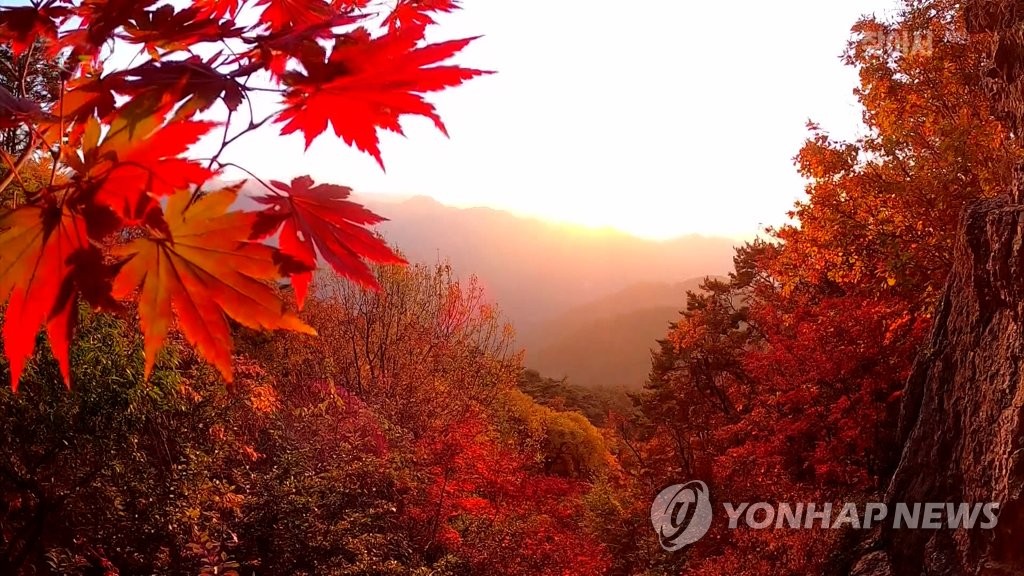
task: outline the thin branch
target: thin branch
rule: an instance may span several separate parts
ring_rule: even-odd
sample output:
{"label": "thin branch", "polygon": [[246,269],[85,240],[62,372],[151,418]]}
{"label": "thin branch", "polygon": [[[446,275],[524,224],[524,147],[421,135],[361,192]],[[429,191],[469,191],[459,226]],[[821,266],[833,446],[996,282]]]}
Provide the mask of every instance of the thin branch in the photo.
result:
{"label": "thin branch", "polygon": [[[0,148],[0,153],[7,164],[10,166],[11,172],[25,191],[26,186],[20,175],[19,168],[14,161],[6,151]],[[12,209],[18,207],[18,196],[16,192],[12,198]]]}
{"label": "thin branch", "polygon": [[64,102],[66,83],[63,79],[60,83],[60,89],[58,109],[60,118],[59,123],[58,140],[56,149],[51,151],[52,164],[49,185],[52,186],[55,180],[57,166],[63,151],[63,143],[65,126],[64,123]]}
{"label": "thin branch", "polygon": [[[221,143],[217,151],[209,160],[207,166],[207,170],[211,169],[216,161],[217,162],[219,157],[226,147],[228,143],[228,135],[231,123],[234,113],[234,109],[229,108],[227,117],[225,121]],[[250,118],[250,124],[252,122]]]}
{"label": "thin branch", "polygon": [[274,113],[257,122],[250,121],[250,125],[242,131],[229,139],[222,145],[226,147],[242,136],[261,127],[272,118],[274,117]]}
{"label": "thin branch", "polygon": [[35,42],[30,43],[23,58],[24,65],[20,74],[19,83],[22,98],[28,98],[27,80],[30,66],[32,61],[33,51],[35,47]]}
{"label": "thin branch", "polygon": [[219,158],[226,148],[241,137],[260,128],[275,116],[272,114],[257,122],[253,122],[251,117],[249,126],[233,136],[229,138],[228,132],[233,111],[230,111],[226,122],[222,140],[219,148],[209,160],[207,168],[212,168],[213,164],[217,163],[223,166],[227,164],[221,162]]}
{"label": "thin branch", "polygon": [[31,137],[27,147],[15,164],[11,166],[11,170],[0,182],[0,192],[3,192],[11,183],[15,178],[20,177],[19,173],[31,156],[37,143],[35,136]]}
{"label": "thin branch", "polygon": [[233,167],[243,171],[269,190],[271,192],[279,196],[282,196],[276,189],[247,169],[237,164],[230,162],[223,162],[217,159],[217,164],[223,167]]}

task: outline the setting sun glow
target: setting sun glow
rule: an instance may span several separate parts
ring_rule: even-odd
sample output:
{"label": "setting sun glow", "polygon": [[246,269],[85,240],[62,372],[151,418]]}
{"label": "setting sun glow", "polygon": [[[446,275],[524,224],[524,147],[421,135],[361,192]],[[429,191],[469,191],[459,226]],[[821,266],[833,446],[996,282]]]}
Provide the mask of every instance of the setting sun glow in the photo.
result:
{"label": "setting sun glow", "polygon": [[[382,172],[373,159],[322,136],[303,157],[300,137],[257,136],[240,141],[231,159],[261,168],[267,177],[282,178],[308,172],[319,180],[344,183],[362,192],[409,196],[423,193],[453,206],[487,206],[552,220],[591,226],[607,226],[653,239],[693,233],[747,238],[780,221],[804,187],[791,162],[806,135],[805,124],[809,117],[841,137],[857,134],[860,113],[851,92],[857,75],[839,62],[852,24],[863,13],[885,13],[896,5],[890,0],[832,3],[803,0],[788,2],[679,3],[641,0],[626,10],[590,10],[584,1],[549,2],[526,0],[519,2],[473,2],[442,18],[437,39],[484,35],[455,59],[460,65],[485,67],[497,72],[434,98],[452,137],[446,140],[427,119],[402,119],[407,138],[387,133],[381,137],[388,172]],[[529,44],[522,43],[523,29],[531,30]]]}

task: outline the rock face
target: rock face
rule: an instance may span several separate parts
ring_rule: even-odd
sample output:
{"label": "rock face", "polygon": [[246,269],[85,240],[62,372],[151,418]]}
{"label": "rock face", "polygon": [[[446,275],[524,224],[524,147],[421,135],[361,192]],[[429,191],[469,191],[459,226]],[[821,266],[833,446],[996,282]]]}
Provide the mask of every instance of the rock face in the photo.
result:
{"label": "rock face", "polygon": [[993,199],[970,208],[962,218],[953,268],[935,318],[935,325],[928,348],[920,355],[906,389],[900,424],[903,453],[886,494],[891,512],[893,503],[939,502],[1000,503],[999,521],[995,529],[917,530],[882,528],[851,573],[858,576],[960,576],[1024,574],[1024,304],[1024,206]]}
{"label": "rock face", "polygon": [[[1024,164],[1008,185],[1008,200],[983,201],[967,210],[961,221],[951,274],[936,315],[929,347],[919,357],[906,388],[899,433],[903,454],[885,495],[891,509],[895,502],[1000,503],[999,521],[995,529],[912,530],[884,527],[862,547],[862,554],[850,572],[851,576],[983,576],[1024,575],[1024,308]],[[968,32],[990,47],[990,67],[983,82],[990,93],[994,112],[1014,135],[1024,131],[1024,3],[1020,0],[969,0],[963,4]]]}
{"label": "rock face", "polygon": [[[994,113],[1014,134],[1019,134],[1024,127],[1024,5],[1018,0],[967,0],[963,5],[967,32],[989,48],[989,66],[982,83],[989,92]],[[1018,182],[1011,190],[1018,202],[1022,200],[1024,189],[1020,185],[1020,176],[1024,175],[1018,169]]]}

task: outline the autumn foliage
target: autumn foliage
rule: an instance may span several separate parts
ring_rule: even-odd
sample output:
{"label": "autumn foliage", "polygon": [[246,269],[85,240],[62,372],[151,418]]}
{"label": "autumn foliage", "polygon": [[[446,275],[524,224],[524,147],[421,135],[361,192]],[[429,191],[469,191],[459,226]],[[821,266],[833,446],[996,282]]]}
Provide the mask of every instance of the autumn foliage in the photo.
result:
{"label": "autumn foliage", "polygon": [[[71,381],[68,350],[77,322],[77,299],[107,311],[127,302],[137,303],[149,374],[172,323],[228,381],[232,380],[229,318],[251,328],[310,331],[273,292],[271,282],[291,281],[300,308],[320,258],[345,277],[372,286],[375,282],[365,262],[394,263],[401,259],[365,227],[382,219],[348,200],[348,188],[298,178],[289,185],[272,181],[259,199],[263,211],[247,212],[234,208],[237,187],[214,190],[224,148],[259,128],[303,135],[307,146],[330,128],[339,139],[373,156],[383,166],[377,135],[380,129],[401,133],[400,116],[419,115],[431,119],[442,132],[445,126],[424,94],[455,86],[484,72],[441,63],[463,49],[472,39],[427,44],[423,37],[435,14],[456,9],[452,1],[403,0],[392,6],[364,1],[280,0],[205,0],[173,5],[150,1],[88,1],[41,0],[30,5],[0,8],[0,41],[9,45],[14,60],[45,56],[60,77],[57,98],[41,103],[26,88],[27,66],[16,91],[0,94],[1,125],[24,132],[27,142],[17,159],[6,153],[5,187],[17,181],[24,165],[44,159],[51,163],[50,178],[12,201],[0,218],[0,299],[7,303],[3,334],[15,389],[35,346],[37,331],[44,326],[67,383]],[[222,142],[209,159],[189,157],[185,153],[206,136]],[[255,117],[255,108],[256,95],[273,95],[273,106],[265,116]],[[116,52],[139,53],[127,64],[113,57]]]}
{"label": "autumn foliage", "polygon": [[[787,223],[736,249],[733,272],[679,298],[682,311],[655,346],[647,385],[628,394],[594,390],[526,370],[512,330],[475,278],[460,278],[447,263],[410,265],[370,229],[384,219],[352,201],[350,188],[309,178],[224,184],[222,152],[254,130],[301,134],[306,146],[327,132],[383,163],[378,133],[401,132],[400,117],[417,114],[446,129],[426,96],[486,73],[446,63],[473,40],[425,41],[438,15],[458,8],[453,0],[199,0],[169,4],[146,0],[39,1],[0,9],[0,86],[0,288],[6,373],[15,391],[0,396],[0,574],[125,575],[579,574],[820,575],[848,572],[854,547],[847,531],[727,530],[719,517],[705,538],[675,555],[661,549],[648,521],[651,497],[668,484],[702,478],[718,501],[859,502],[879,499],[898,461],[901,397],[951,265],[957,219],[971,201],[1001,194],[1022,150],[991,113],[983,86],[986,46],[967,34],[957,2],[907,2],[897,20],[867,17],[854,24],[844,61],[861,75],[857,90],[866,130],[854,140],[840,140],[815,123],[793,161],[808,184]],[[929,38],[915,49],[876,41],[893,38]],[[211,157],[196,157],[202,144],[213,144]]]}
{"label": "autumn foliage", "polygon": [[[620,436],[636,449],[623,453],[624,463],[642,474],[653,490],[678,478],[704,478],[720,500],[732,502],[879,502],[900,455],[899,421],[904,385],[931,325],[932,313],[950,269],[958,219],[970,202],[1004,193],[1012,167],[1020,158],[1019,146],[993,116],[982,80],[986,68],[984,39],[967,36],[960,5],[949,2],[908,2],[898,20],[867,17],[855,24],[844,60],[860,72],[857,95],[864,109],[865,135],[851,141],[836,139],[815,123],[794,162],[807,181],[806,194],[790,214],[793,223],[766,230],[766,238],[738,248],[729,280],[708,280],[700,292],[689,294],[686,309],[659,346],[646,389],[635,397],[639,410]],[[719,524],[687,557],[673,560],[671,569],[698,575],[832,574],[850,570],[857,536],[840,530],[727,530]],[[916,49],[878,42],[877,38],[928,38]]]}
{"label": "autumn foliage", "polygon": [[448,266],[375,267],[376,292],[323,275],[317,280],[325,291],[309,301],[302,318],[322,336],[237,329],[236,381],[231,390],[180,336],[169,335],[165,355],[146,382],[143,337],[119,316],[82,311],[82,328],[72,352],[73,392],[66,392],[55,360],[37,362],[27,369],[22,391],[0,395],[0,540],[0,574],[295,574],[340,576],[362,574],[603,574],[612,562],[584,512],[594,481],[617,471],[602,434],[581,416],[538,406],[515,389],[521,358],[509,345],[511,334],[474,282],[454,279]]}

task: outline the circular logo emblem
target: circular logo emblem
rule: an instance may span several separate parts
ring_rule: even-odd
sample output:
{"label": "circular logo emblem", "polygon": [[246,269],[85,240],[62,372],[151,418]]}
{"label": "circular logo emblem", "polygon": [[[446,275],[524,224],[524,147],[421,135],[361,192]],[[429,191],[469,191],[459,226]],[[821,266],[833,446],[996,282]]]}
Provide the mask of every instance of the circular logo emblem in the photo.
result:
{"label": "circular logo emblem", "polygon": [[703,481],[691,481],[687,483],[671,485],[660,492],[655,498],[651,506],[651,518],[652,524],[659,537],[660,544],[666,551],[676,551],[699,540],[707,533],[712,522],[712,509],[708,487]]}

